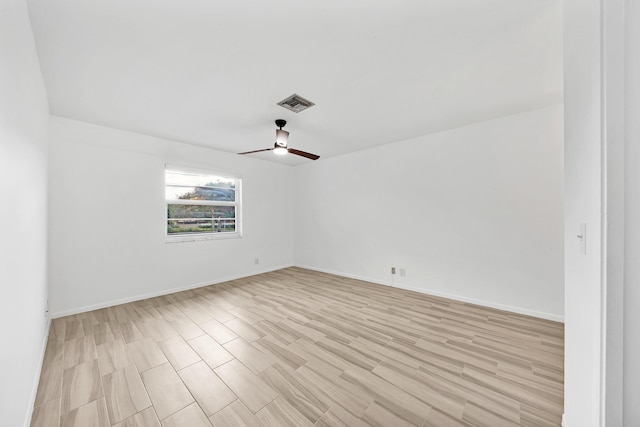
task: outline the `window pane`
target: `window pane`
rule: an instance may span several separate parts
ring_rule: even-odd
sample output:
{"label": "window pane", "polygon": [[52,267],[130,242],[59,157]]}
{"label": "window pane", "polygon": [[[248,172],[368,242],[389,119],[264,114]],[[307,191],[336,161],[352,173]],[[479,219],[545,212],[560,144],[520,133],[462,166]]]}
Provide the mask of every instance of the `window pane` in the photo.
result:
{"label": "window pane", "polygon": [[167,200],[177,199],[190,200],[200,200],[223,201],[235,202],[235,188],[215,187],[214,188],[213,183],[209,183],[213,185],[207,186],[190,187],[186,186],[171,186],[167,185],[165,194]]}
{"label": "window pane", "polygon": [[165,172],[166,185],[166,199],[207,200],[235,201],[235,179],[217,176],[209,176],[167,171]]}
{"label": "window pane", "polygon": [[167,230],[168,234],[185,233],[205,233],[228,232],[236,232],[235,206],[212,206],[194,205],[168,204],[168,217]]}

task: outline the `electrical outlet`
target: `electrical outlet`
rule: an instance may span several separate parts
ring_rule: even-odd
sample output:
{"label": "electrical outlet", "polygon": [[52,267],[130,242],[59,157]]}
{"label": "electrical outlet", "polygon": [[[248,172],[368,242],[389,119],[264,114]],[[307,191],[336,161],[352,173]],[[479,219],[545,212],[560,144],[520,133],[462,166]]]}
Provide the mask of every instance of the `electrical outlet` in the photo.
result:
{"label": "electrical outlet", "polygon": [[404,276],[402,277],[406,276],[406,269],[404,268],[400,268],[399,272],[400,276]]}
{"label": "electrical outlet", "polygon": [[44,313],[44,317],[47,318],[49,313],[48,302],[48,298],[45,304]]}
{"label": "electrical outlet", "polygon": [[391,267],[391,274],[394,275],[396,274],[396,269],[395,267]]}
{"label": "electrical outlet", "polygon": [[254,265],[259,265],[259,258],[256,257],[254,260]]}

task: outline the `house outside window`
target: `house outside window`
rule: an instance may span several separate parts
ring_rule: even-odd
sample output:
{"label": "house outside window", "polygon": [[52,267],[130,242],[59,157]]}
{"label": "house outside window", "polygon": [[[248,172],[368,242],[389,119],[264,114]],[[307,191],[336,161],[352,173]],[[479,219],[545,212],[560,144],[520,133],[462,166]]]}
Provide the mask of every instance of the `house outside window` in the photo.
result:
{"label": "house outside window", "polygon": [[216,172],[198,169],[167,165],[165,171],[166,229],[167,241],[186,241],[241,237],[241,178],[233,174]]}

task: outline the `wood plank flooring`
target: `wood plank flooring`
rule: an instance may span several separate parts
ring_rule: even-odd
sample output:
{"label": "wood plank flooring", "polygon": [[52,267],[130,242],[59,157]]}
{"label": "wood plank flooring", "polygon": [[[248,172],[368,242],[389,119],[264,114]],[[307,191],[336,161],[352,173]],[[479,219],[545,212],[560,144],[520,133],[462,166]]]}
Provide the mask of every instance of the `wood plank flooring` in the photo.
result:
{"label": "wood plank flooring", "polygon": [[303,269],[289,268],[279,271],[57,319],[52,323],[31,425],[35,427],[99,427],[323,426],[559,426],[563,409],[563,354],[564,330],[562,324]]}

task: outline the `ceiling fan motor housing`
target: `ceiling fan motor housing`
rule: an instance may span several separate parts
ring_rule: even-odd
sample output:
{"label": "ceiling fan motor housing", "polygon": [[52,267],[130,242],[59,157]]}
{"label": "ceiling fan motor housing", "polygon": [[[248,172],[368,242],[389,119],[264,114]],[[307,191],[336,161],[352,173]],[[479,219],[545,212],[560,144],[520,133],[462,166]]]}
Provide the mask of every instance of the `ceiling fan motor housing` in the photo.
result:
{"label": "ceiling fan motor housing", "polygon": [[289,132],[285,131],[281,129],[277,129],[276,132],[276,145],[286,147],[289,135]]}

